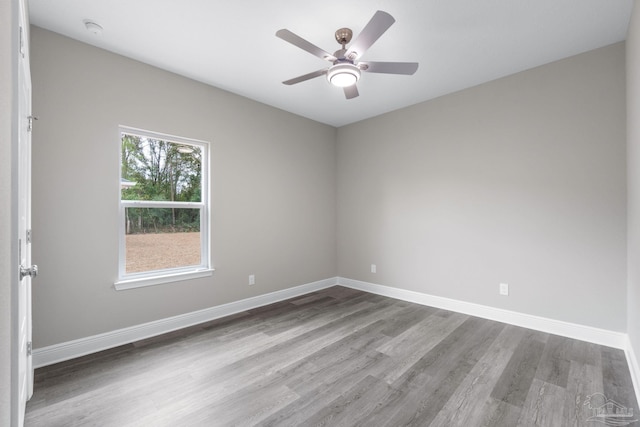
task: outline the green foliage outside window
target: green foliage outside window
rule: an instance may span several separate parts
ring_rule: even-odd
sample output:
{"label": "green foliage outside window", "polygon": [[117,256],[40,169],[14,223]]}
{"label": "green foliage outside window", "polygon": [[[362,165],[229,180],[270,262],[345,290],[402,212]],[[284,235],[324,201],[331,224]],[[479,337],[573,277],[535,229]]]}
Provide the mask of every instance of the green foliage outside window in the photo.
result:
{"label": "green foliage outside window", "polygon": [[[122,178],[132,183],[121,187],[121,200],[176,202],[201,202],[202,158],[202,150],[200,146],[180,144],[162,140],[122,133],[122,145],[121,156]],[[174,207],[166,208],[128,207],[126,211],[126,234],[158,232],[200,231],[200,213],[198,209]]]}

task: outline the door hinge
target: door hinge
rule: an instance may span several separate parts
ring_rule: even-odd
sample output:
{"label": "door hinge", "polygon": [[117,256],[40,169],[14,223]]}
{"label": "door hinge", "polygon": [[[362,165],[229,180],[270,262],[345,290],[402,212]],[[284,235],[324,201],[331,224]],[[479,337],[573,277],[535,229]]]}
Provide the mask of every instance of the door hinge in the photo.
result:
{"label": "door hinge", "polygon": [[27,130],[27,131],[31,132],[33,128],[33,124],[34,120],[38,120],[38,117],[36,116],[30,115],[26,118],[28,119]]}
{"label": "door hinge", "polygon": [[27,344],[27,355],[30,356],[32,355],[32,341],[28,341]]}
{"label": "door hinge", "polygon": [[24,44],[25,46],[24,37],[24,31],[22,26],[20,26],[19,31],[19,51],[23,59],[25,57],[25,53]]}
{"label": "door hinge", "polygon": [[30,229],[26,230],[26,242],[27,244],[31,244],[32,240],[32,231],[33,230]]}

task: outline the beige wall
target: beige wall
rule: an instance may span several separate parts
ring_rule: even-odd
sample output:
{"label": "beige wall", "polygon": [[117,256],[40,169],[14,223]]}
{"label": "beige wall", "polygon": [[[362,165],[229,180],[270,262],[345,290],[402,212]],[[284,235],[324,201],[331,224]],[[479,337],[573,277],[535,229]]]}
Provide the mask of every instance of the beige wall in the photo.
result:
{"label": "beige wall", "polygon": [[[627,157],[628,183],[628,261],[627,332],[635,353],[636,358],[640,358],[640,119],[640,57],[640,4],[635,1],[626,44],[627,54]],[[636,359],[636,366],[640,366],[640,359]]]}
{"label": "beige wall", "polygon": [[17,1],[8,0],[0,0],[0,344],[0,401],[0,425],[5,426],[10,424],[11,416],[11,356],[13,347],[11,322],[12,318],[11,285],[13,278],[11,272],[16,258],[12,252],[11,238],[14,221],[12,213],[14,206],[12,202],[12,140],[13,120],[12,120],[14,61],[12,57],[12,45],[14,26],[13,18],[16,14]]}
{"label": "beige wall", "polygon": [[[625,44],[619,43],[338,129],[338,274],[344,277],[616,331],[626,330],[626,279]],[[501,281],[511,285],[508,298],[497,294]],[[377,264],[377,274],[370,273],[370,264]]]}
{"label": "beige wall", "polygon": [[[34,346],[38,348],[201,309],[336,276],[335,237],[335,129],[119,56],[35,27],[32,32],[32,67],[34,112],[40,117],[33,135],[33,204],[34,260],[42,270],[34,290]],[[117,277],[118,254],[119,124],[211,142],[212,254],[215,270],[214,277],[124,291],[114,291],[113,284]],[[248,274],[256,274],[256,285],[248,287]]]}

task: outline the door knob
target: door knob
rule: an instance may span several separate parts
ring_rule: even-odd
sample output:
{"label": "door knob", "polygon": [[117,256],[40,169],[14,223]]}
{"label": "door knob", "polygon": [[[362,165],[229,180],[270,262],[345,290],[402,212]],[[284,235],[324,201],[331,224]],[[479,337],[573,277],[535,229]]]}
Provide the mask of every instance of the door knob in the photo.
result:
{"label": "door knob", "polygon": [[34,265],[28,268],[21,266],[20,267],[20,279],[21,281],[24,277],[29,276],[32,278],[36,277],[38,273],[38,265]]}

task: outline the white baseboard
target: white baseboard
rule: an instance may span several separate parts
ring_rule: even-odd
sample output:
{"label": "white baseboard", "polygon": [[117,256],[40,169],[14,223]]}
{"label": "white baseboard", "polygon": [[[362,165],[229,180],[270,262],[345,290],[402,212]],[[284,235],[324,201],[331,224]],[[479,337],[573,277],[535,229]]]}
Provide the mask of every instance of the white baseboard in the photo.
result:
{"label": "white baseboard", "polygon": [[619,332],[612,331],[526,314],[437,296],[345,278],[339,276],[338,281],[339,285],[401,300],[448,310],[536,330],[620,349],[627,349],[627,334]]}
{"label": "white baseboard", "polygon": [[491,307],[417,292],[370,283],[346,278],[338,277],[339,285],[401,300],[457,312],[558,335],[593,343],[624,350],[638,403],[640,404],[640,353],[635,350],[627,334],[551,319]]}
{"label": "white baseboard", "polygon": [[335,277],[222,305],[109,332],[37,349],[33,353],[33,366],[38,368],[155,336],[237,313],[338,285],[375,294],[488,319],[624,350],[629,367],[638,402],[640,402],[640,371],[639,360],[627,334],[530,315],[442,297],[340,277]]}
{"label": "white baseboard", "polygon": [[330,278],[270,293],[168,318],[67,342],[34,349],[33,356],[33,362],[34,368],[38,368],[133,342],[209,321],[219,318],[309,293],[337,285],[337,278]]}
{"label": "white baseboard", "polygon": [[627,336],[627,345],[625,349],[625,353],[629,368],[632,380],[636,394],[636,401],[640,406],[640,359],[638,359],[639,353],[633,349],[633,344]]}

